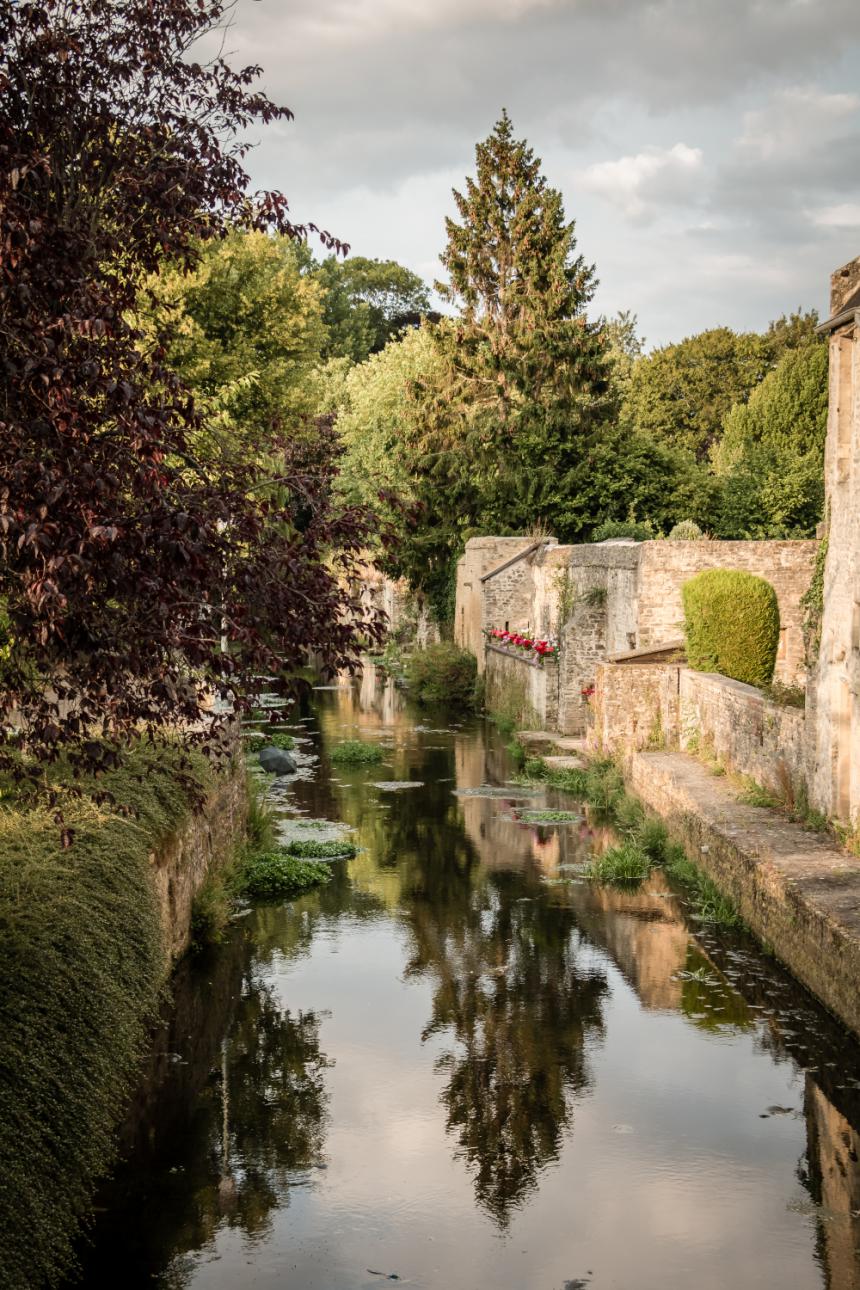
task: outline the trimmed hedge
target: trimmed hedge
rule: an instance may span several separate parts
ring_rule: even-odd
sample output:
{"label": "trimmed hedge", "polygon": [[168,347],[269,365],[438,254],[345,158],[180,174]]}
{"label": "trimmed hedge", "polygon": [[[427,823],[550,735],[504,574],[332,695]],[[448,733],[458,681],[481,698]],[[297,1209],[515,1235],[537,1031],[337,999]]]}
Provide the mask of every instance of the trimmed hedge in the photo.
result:
{"label": "trimmed hedge", "polygon": [[694,670],[719,673],[730,678],[756,686],[766,686],[772,681],[779,641],[780,626],[778,602],[774,588],[764,579],[738,570],[714,569],[699,574],[684,584],[682,590],[688,663]]}

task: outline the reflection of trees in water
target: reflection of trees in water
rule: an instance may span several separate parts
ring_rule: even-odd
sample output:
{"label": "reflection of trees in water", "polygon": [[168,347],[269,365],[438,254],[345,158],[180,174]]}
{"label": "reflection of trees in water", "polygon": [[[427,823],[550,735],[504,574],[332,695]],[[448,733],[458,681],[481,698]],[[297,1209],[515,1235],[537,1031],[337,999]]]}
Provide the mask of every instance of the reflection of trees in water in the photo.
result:
{"label": "reflection of trees in water", "polygon": [[498,872],[442,906],[428,899],[416,901],[409,914],[416,949],[408,970],[412,974],[429,973],[436,981],[432,1017],[423,1037],[452,1032],[460,1045],[439,1059],[448,1079],[442,1096],[449,1130],[455,1134],[473,1175],[477,1200],[502,1227],[536,1184],[543,1169],[558,1158],[564,1134],[570,1122],[573,1096],[588,1086],[585,1039],[602,1031],[601,1002],[608,986],[604,974],[581,968],[573,911],[523,896],[529,888],[515,875]]}
{"label": "reflection of trees in water", "polygon": [[319,1048],[319,1019],[316,1014],[281,1012],[268,988],[253,979],[243,998],[235,1026],[224,1042],[221,1088],[222,1115],[218,1204],[230,1224],[254,1235],[266,1229],[271,1209],[285,1202],[294,1173],[317,1164],[323,1151],[326,1114],[325,1070],[330,1064]]}

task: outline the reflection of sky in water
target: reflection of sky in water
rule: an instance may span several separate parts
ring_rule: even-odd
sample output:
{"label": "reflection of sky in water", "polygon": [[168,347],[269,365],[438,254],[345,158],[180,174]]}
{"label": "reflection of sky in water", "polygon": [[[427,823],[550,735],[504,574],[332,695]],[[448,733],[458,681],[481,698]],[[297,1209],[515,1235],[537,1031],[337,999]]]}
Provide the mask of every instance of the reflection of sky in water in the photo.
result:
{"label": "reflection of sky in water", "polygon": [[[275,782],[270,792],[286,836],[330,836],[313,823],[343,821],[360,850],[354,861],[334,863],[330,887],[288,906],[263,908],[243,921],[236,968],[245,980],[224,1051],[228,1109],[216,1080],[184,1112],[200,1121],[199,1139],[171,1141],[187,1219],[155,1218],[166,1165],[147,1194],[147,1219],[159,1228],[130,1285],[357,1290],[382,1284],[381,1272],[423,1287],[558,1290],[570,1285],[631,1290],[860,1288],[854,1251],[860,1195],[853,1131],[834,1103],[853,1115],[858,1053],[776,967],[747,944],[726,945],[706,929],[693,941],[676,898],[658,874],[636,892],[597,888],[574,877],[592,849],[610,841],[597,827],[548,828],[510,819],[510,797],[497,793],[511,771],[502,750],[475,731],[413,726],[393,685],[375,691],[366,678],[359,687],[319,695],[324,739],[388,737],[383,762],[331,772],[323,746],[311,777]],[[229,1157],[235,1186],[253,1221],[225,1200],[222,1140],[245,1143]],[[254,1008],[270,1020],[266,1062],[254,1039]],[[280,1100],[295,1117],[297,1133],[267,1120]],[[529,808],[570,806],[556,793],[530,795]],[[421,789],[381,794],[375,783],[420,780]],[[112,1285],[99,1260],[86,1285]]]}

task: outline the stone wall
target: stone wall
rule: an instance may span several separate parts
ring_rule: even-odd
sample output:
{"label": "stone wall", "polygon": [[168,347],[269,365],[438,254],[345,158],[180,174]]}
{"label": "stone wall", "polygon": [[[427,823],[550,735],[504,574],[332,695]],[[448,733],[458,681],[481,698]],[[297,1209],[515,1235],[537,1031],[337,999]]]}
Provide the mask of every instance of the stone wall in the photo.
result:
{"label": "stone wall", "polygon": [[187,949],[190,943],[192,910],[194,899],[209,873],[229,862],[244,835],[247,818],[248,802],[244,761],[238,756],[228,771],[221,775],[203,804],[172,834],[163,840],[149,856],[166,939],[172,961],[176,961]]}
{"label": "stone wall", "polygon": [[393,579],[383,574],[374,565],[368,565],[363,568],[361,576],[360,599],[364,607],[382,610],[388,620],[388,636],[423,648],[440,640],[440,631],[422,595],[413,591],[404,579]]}
{"label": "stone wall", "polygon": [[595,693],[591,701],[594,717],[593,725],[589,733],[589,745],[596,753],[625,759],[631,752],[654,747],[677,746],[679,735],[679,674],[681,670],[678,664],[642,663],[602,663],[596,670]]}
{"label": "stone wall", "polygon": [[514,537],[480,537],[470,539],[466,544],[465,553],[458,562],[457,569],[454,641],[477,656],[481,669],[483,665],[483,627],[497,625],[486,618],[483,605],[484,591],[483,576],[534,544],[534,539],[524,536]]}
{"label": "stone wall", "polygon": [[485,651],[486,701],[488,709],[509,714],[522,726],[556,729],[558,721],[558,690],[559,682],[558,665],[552,661],[539,662],[489,645]]}
{"label": "stone wall", "polygon": [[[483,629],[500,625],[558,639],[559,680],[555,728],[565,735],[583,735],[590,725],[590,710],[582,691],[594,684],[598,665],[614,654],[658,646],[683,635],[682,586],[690,577],[708,568],[740,569],[766,578],[774,586],[779,604],[781,631],[775,678],[786,685],[800,686],[805,680],[802,598],[811,583],[818,543],[814,541],[725,542],[704,540],[685,542],[620,540],[594,544],[560,545],[551,539],[537,546],[525,538],[483,538],[471,540],[458,567],[457,640],[475,653],[482,672],[485,660]],[[535,713],[540,724],[552,729],[547,713],[538,707]]]}
{"label": "stone wall", "polygon": [[682,750],[693,750],[704,741],[706,750],[730,772],[751,778],[778,796],[795,794],[806,787],[805,714],[803,709],[776,704],[754,687],[718,675],[699,673],[685,668],[680,671],[679,743]]}
{"label": "stone wall", "polygon": [[829,408],[825,454],[825,482],[829,525],[819,659],[815,673],[810,681],[808,699],[812,800],[819,809],[849,824],[860,823],[860,590],[860,324],[860,256],[833,274],[831,281],[831,318],[825,326],[830,333]]}
{"label": "stone wall", "polygon": [[781,630],[775,677],[784,684],[796,686],[805,682],[802,598],[811,584],[818,541],[698,541],[686,542],[651,541],[640,544],[638,565],[636,648],[646,648],[683,634],[682,586],[689,578],[706,569],[719,568],[742,570],[765,578],[774,588],[779,604]]}
{"label": "stone wall", "polygon": [[634,752],[655,748],[702,751],[732,774],[753,779],[776,795],[797,794],[807,785],[804,710],[775,703],[754,687],[714,674],[699,673],[677,663],[623,663],[603,663],[597,670],[596,690],[593,700],[594,722],[589,741],[594,751],[626,760]]}

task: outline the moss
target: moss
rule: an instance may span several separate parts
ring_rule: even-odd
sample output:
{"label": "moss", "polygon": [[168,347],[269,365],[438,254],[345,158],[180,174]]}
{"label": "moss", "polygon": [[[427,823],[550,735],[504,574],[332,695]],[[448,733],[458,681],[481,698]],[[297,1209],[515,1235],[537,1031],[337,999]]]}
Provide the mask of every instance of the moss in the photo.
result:
{"label": "moss", "polygon": [[383,750],[379,745],[358,740],[346,740],[335,746],[329,754],[331,761],[340,764],[352,764],[375,763],[381,761],[383,756]]}
{"label": "moss", "polygon": [[755,686],[768,685],[772,680],[779,640],[780,623],[777,598],[773,587],[763,579],[739,570],[713,569],[699,574],[685,583],[682,589],[688,662],[695,670],[718,673]]}
{"label": "moss", "polygon": [[406,684],[411,694],[419,703],[428,705],[445,704],[471,709],[474,705],[477,674],[477,659],[468,651],[460,648],[451,642],[444,641],[411,654],[406,667]]}
{"label": "moss", "polygon": [[[113,1130],[130,1090],[159,1000],[168,964],[147,854],[187,815],[191,798],[202,790],[207,775],[202,757],[188,760],[177,746],[140,744],[130,752],[122,768],[104,775],[97,783],[75,783],[59,766],[49,774],[74,841],[63,850],[53,809],[19,802],[7,783],[0,813],[0,1100],[0,1153],[4,1162],[0,1191],[0,1228],[3,1232],[2,1283],[8,1290],[55,1283],[72,1264],[72,1244],[81,1221],[88,1216],[95,1182],[111,1165],[115,1150]],[[90,794],[96,789],[113,794],[115,804],[97,805]]]}

